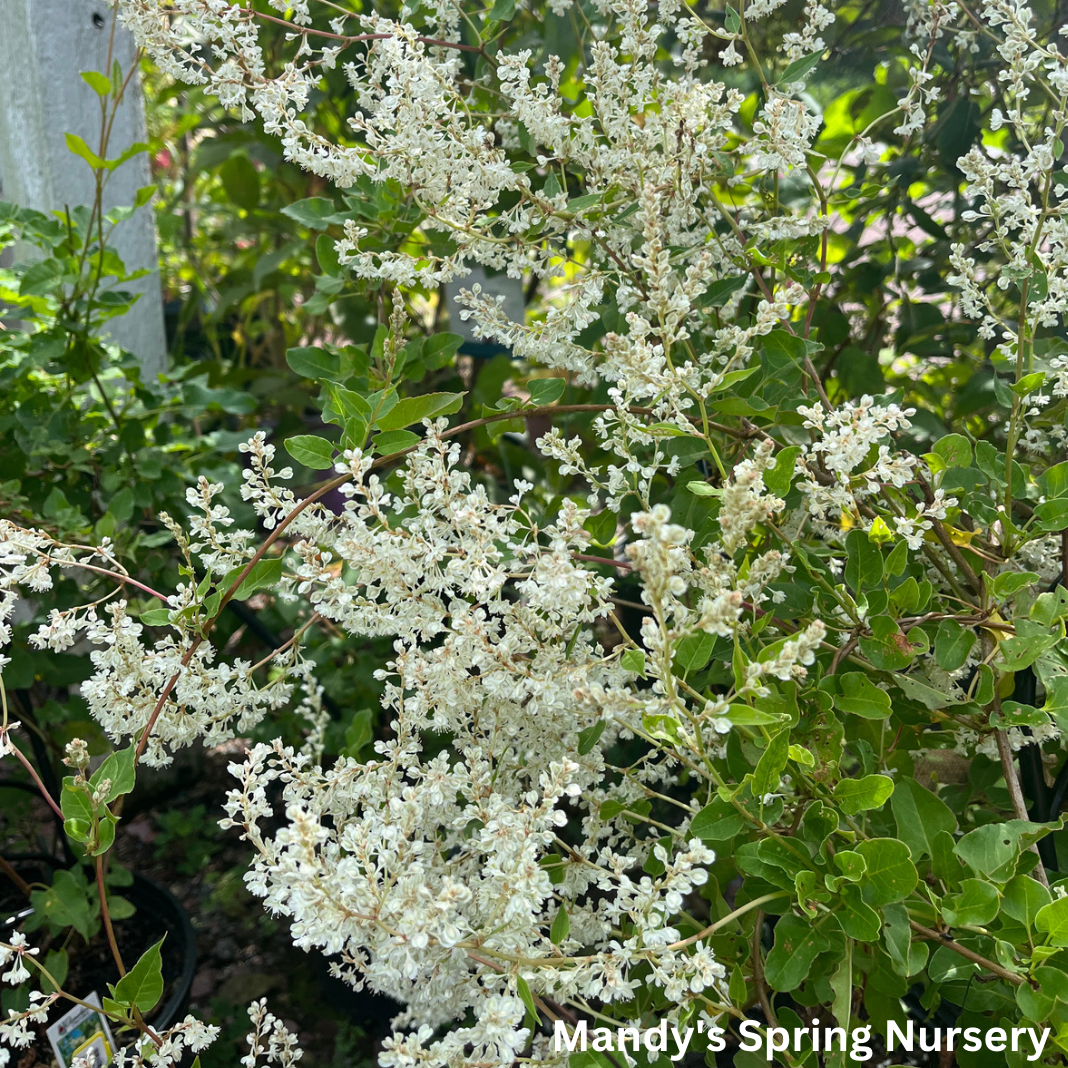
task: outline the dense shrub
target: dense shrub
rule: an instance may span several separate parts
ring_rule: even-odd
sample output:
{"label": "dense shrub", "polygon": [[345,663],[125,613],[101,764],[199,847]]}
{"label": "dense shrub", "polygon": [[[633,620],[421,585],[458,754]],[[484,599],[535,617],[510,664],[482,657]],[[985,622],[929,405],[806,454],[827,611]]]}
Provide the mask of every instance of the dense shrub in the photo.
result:
{"label": "dense shrub", "polygon": [[[164,75],[205,91],[280,142],[285,159],[338,188],[283,209],[317,238],[319,313],[350,285],[377,311],[374,338],[321,330],[287,352],[288,366],[317,390],[323,425],[286,438],[287,469],[265,426],[242,445],[241,500],[254,517],[237,523],[223,481],[205,477],[187,493],[188,513],[158,516],[174,537],[181,580],[130,602],[131,579],[106,549],[62,542],[46,523],[4,523],[3,611],[81,566],[122,595],[57,609],[29,641],[57,653],[84,639],[95,649],[80,695],[117,750],[91,779],[78,744],[60,802],[69,836],[98,859],[114,839],[114,800],[184,747],[266,732],[286,708],[309,719],[306,742],[252,744],[225,809],[257,851],[247,885],[289,923],[296,945],[328,955],[339,975],[405,1003],[381,1063],[474,1066],[563,1060],[549,1027],[614,1026],[807,1027],[816,1020],[883,1033],[907,1014],[963,1027],[1051,1029],[1041,1057],[1061,1064],[1068,1045],[1068,910],[1057,852],[1065,785],[1060,740],[1068,705],[1068,517],[1066,285],[1063,148],[1068,62],[1055,43],[1059,15],[1007,2],[908,4],[903,29],[857,5],[788,7],[762,2],[705,13],[677,3],[553,1],[548,10],[440,5],[353,14],[275,3],[254,9],[198,0],[119,0],[119,12]],[[345,752],[329,753],[319,669],[330,628],[357,639],[389,639],[377,667],[381,714],[349,708]],[[453,310],[511,355],[476,367],[440,327],[445,286],[475,267],[522,282],[530,301],[522,317],[472,283]],[[265,591],[289,612],[290,637],[262,663],[224,654],[214,632],[228,602]],[[164,1037],[147,1031],[130,990],[115,992],[109,1010],[144,1031],[139,1055],[165,1064],[211,1040],[211,1029],[189,1020]],[[294,1061],[291,1034],[258,1004],[249,1063]],[[1024,1064],[1027,1042],[1008,1053],[956,1048],[959,1064]],[[338,69],[352,87],[345,124],[323,115]],[[850,1052],[780,1051],[781,1063],[847,1063]],[[15,1044],[56,995],[2,1025]],[[766,1061],[730,1039],[723,1054],[739,1066]],[[34,958],[11,942],[13,982]]]}

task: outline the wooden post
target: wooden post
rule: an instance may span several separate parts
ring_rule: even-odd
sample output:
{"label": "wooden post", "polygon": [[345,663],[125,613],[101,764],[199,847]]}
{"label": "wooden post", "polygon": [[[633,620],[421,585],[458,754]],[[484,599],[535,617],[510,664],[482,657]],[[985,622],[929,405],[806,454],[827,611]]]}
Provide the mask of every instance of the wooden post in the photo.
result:
{"label": "wooden post", "polygon": [[[107,56],[114,12],[104,0],[2,0],[3,16],[0,32],[0,197],[21,206],[49,212],[93,203],[95,180],[87,163],[68,152],[66,133],[78,134],[95,152],[100,140],[99,97],[79,75],[84,71],[107,72]],[[107,324],[111,340],[138,356],[149,382],[166,367],[166,349],[154,222],[150,207],[140,210],[116,228],[110,241],[129,270],[148,268],[152,273],[128,285],[142,295],[128,314]],[[147,140],[140,80],[135,72],[115,117],[108,149],[109,159],[119,156],[130,145]],[[137,190],[152,183],[147,154],[141,153],[113,171],[105,191],[104,210],[133,204]],[[113,54],[126,73],[136,61],[136,49],[129,33],[116,26]]]}

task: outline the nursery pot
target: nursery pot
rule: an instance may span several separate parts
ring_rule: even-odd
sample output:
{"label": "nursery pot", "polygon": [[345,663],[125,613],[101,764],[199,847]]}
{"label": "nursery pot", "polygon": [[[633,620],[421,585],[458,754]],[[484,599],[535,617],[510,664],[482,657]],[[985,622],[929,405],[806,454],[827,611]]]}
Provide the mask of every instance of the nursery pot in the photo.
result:
{"label": "nursery pot", "polygon": [[[186,1009],[196,968],[196,938],[188,913],[169,890],[143,875],[133,873],[133,883],[118,890],[136,908],[135,915],[114,923],[116,939],[127,967],[131,967],[145,950],[163,938],[161,950],[164,985],[163,996],[154,1010],[146,1016],[146,1022],[157,1031],[164,1030],[181,1018]],[[107,984],[117,983],[119,976],[105,939],[100,935],[91,943],[70,952],[70,970],[64,988],[77,997],[95,990],[102,997],[108,995]],[[31,906],[23,906],[0,920],[0,932],[18,925],[34,912]],[[42,869],[57,867],[52,859],[41,857]],[[27,877],[39,878],[36,872]]]}

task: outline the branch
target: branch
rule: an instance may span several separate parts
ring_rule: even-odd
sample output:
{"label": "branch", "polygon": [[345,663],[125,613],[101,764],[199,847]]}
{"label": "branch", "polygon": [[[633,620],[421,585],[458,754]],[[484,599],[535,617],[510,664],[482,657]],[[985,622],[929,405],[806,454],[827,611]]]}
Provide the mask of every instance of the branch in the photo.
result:
{"label": "branch", "polygon": [[1001,978],[1017,986],[1023,985],[1026,981],[1024,977],[1005,968],[971,950],[955,941],[948,933],[940,933],[924,926],[910,919],[910,928],[924,938],[936,941]]}

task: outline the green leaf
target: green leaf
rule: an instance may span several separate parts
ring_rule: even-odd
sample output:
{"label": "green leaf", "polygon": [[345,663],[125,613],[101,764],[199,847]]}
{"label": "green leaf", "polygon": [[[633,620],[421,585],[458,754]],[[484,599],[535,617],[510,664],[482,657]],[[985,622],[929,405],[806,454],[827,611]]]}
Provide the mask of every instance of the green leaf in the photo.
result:
{"label": "green leaf", "polygon": [[439,370],[447,365],[463,343],[463,336],[451,333],[439,333],[424,339],[422,346],[422,358],[428,368],[432,370]]}
{"label": "green leaf", "polygon": [[79,881],[70,871],[60,870],[55,873],[52,886],[47,890],[34,890],[31,895],[31,903],[36,913],[52,926],[60,929],[73,927],[87,942],[92,933],[92,919],[87,888],[83,880]]}
{"label": "green leaf", "polygon": [[697,633],[689,635],[677,644],[674,653],[674,662],[677,667],[685,676],[701,669],[707,664],[717,640],[716,636],[702,631]]}
{"label": "green leaf", "polygon": [[894,791],[894,782],[888,776],[875,774],[856,779],[845,779],[836,784],[833,793],[843,811],[850,815],[854,815],[860,812],[881,808]]}
{"label": "green leaf", "polygon": [[143,1014],[150,1012],[158,1002],[163,992],[163,986],[161,949],[163,938],[144,952],[138,961],[112,989],[113,998],[124,1005],[135,1007]]}
{"label": "green leaf", "polygon": [[603,195],[599,193],[592,193],[578,196],[570,199],[567,206],[569,212],[576,213],[587,210],[603,203]]}
{"label": "green leaf", "polygon": [[61,989],[67,977],[69,968],[69,959],[66,950],[62,949],[49,950],[45,957],[44,967],[47,972],[55,981],[55,985],[42,973],[39,980],[41,990],[45,993],[52,993]]}
{"label": "green leaf", "polygon": [[[282,558],[272,558],[259,560],[244,578],[234,594],[234,600],[245,600],[255,591],[262,588],[269,588],[277,585],[282,575]],[[235,569],[226,576],[221,584],[222,589],[228,589],[244,568]]]}
{"label": "green leaf", "polygon": [[354,759],[358,759],[361,752],[373,739],[372,714],[370,709],[362,709],[355,714],[345,733],[345,741],[344,754]]}
{"label": "green leaf", "polygon": [[765,750],[758,761],[752,777],[752,794],[759,800],[778,789],[782,772],[787,764],[789,752],[789,729],[781,731],[770,739]]}
{"label": "green leaf", "polygon": [[316,258],[321,271],[329,277],[336,277],[343,273],[334,239],[324,233],[320,233],[316,239],[315,246]]}
{"label": "green leaf", "polygon": [[298,435],[285,440],[285,448],[295,461],[313,470],[322,470],[332,468],[336,449],[332,443],[314,435]]}
{"label": "green leaf", "polygon": [[1008,882],[1003,890],[1002,907],[1004,913],[1029,928],[1034,925],[1038,912],[1051,902],[1052,898],[1049,890],[1039,882],[1027,875],[1017,875]]}
{"label": "green leaf", "polygon": [[171,616],[171,609],[161,608],[159,609],[151,609],[141,613],[139,618],[142,623],[149,626],[161,626],[166,625],[170,622]]}
{"label": "green leaf", "polygon": [[800,58],[790,63],[777,80],[777,85],[787,85],[791,83],[805,80],[820,62],[823,54],[821,51]]}
{"label": "green leaf", "polygon": [[1047,905],[1039,909],[1035,917],[1035,926],[1038,931],[1046,935],[1050,945],[1061,947],[1068,947],[1068,898],[1057,898]]}
{"label": "green leaf", "polygon": [[846,542],[847,561],[844,575],[847,585],[855,591],[859,592],[864,589],[879,586],[883,578],[883,564],[881,552],[877,546],[871,543],[864,532],[859,529],[854,529],[847,535]]}
{"label": "green leaf", "polygon": [[514,18],[516,4],[516,0],[495,0],[489,12],[489,18],[496,21],[509,21]]}
{"label": "green leaf", "polygon": [[111,92],[112,88],[110,80],[106,75],[94,71],[81,72],[81,78],[101,97],[107,97]]}
{"label": "green leaf", "polygon": [[796,460],[801,451],[800,446],[787,446],[778,452],[774,466],[764,472],[763,481],[769,492],[781,498],[786,496],[790,489],[793,479]]}
{"label": "green leaf", "polygon": [[948,694],[935,688],[916,676],[895,672],[893,677],[895,682],[909,698],[917,701],[932,711],[940,710],[955,703],[954,699]]}
{"label": "green leaf", "polygon": [[119,895],[108,894],[109,913],[113,921],[129,918],[136,914],[136,908],[128,899]]}
{"label": "green leaf", "polygon": [[604,1053],[594,1051],[592,1048],[585,1051],[571,1053],[568,1058],[568,1068],[618,1068],[618,1060],[614,1058],[610,1061]]}
{"label": "green leaf", "polygon": [[531,1029],[532,1033],[537,1029],[539,1019],[537,1009],[528,985],[524,978],[517,974],[516,977],[517,992],[527,1009],[527,1016],[526,1025]]}
{"label": "green leaf", "polygon": [[933,448],[934,453],[941,458],[947,468],[966,468],[971,466],[972,460],[972,449],[969,440],[961,434],[950,434],[938,439]]}
{"label": "green leaf", "polygon": [[305,227],[314,230],[325,230],[332,223],[343,221],[336,213],[336,209],[333,201],[319,197],[312,197],[286,205],[281,208],[281,213]]}
{"label": "green leaf", "polygon": [[999,911],[1000,897],[996,886],[986,881],[975,879],[964,879],[959,893],[947,895],[942,902],[942,913],[945,920],[950,926],[977,925],[985,925],[996,917]]}
{"label": "green leaf", "polygon": [[744,288],[749,280],[749,276],[739,275],[716,280],[710,283],[704,293],[695,302],[700,309],[723,307],[736,292]]}
{"label": "green leaf", "polygon": [[637,649],[627,649],[621,657],[620,664],[626,670],[631,671],[645,678],[645,655],[644,651]]}
{"label": "green leaf", "polygon": [[391,456],[417,445],[422,439],[419,435],[407,430],[382,431],[372,437],[372,445],[375,452],[382,456]]}
{"label": "green leaf", "polygon": [[947,805],[937,796],[923,787],[913,778],[905,777],[898,782],[891,800],[891,807],[896,821],[898,836],[909,848],[913,857],[933,856],[933,841],[940,832],[956,833],[957,820]]}
{"label": "green leaf", "polygon": [[1068,526],[1068,498],[1059,498],[1044,502],[1036,506],[1034,510],[1034,523],[1038,529],[1050,531],[1058,531]]}
{"label": "green leaf", "polygon": [[562,396],[567,384],[565,380],[560,378],[540,378],[530,380],[527,385],[530,403],[540,407],[552,404]]}
{"label": "green leaf", "polygon": [[324,417],[327,421],[339,423],[343,428],[343,446],[348,447],[362,448],[373,412],[369,400],[357,392],[338,385],[330,384],[325,387],[330,403],[324,410]]}
{"label": "green leaf", "polygon": [[832,1009],[833,1016],[841,1027],[848,1029],[850,1024],[853,991],[854,987],[852,979],[852,957],[853,943],[847,940],[845,948],[845,953],[830,981],[830,986],[833,994]]}
{"label": "green leaf", "polygon": [[1003,572],[994,578],[991,589],[994,596],[1000,600],[1014,595],[1022,589],[1039,581],[1041,577],[1035,572]]}
{"label": "green leaf", "polygon": [[455,413],[462,405],[465,393],[431,393],[401,400],[387,413],[377,419],[377,425],[383,430],[401,429],[426,419]]}
{"label": "green leaf", "polygon": [[605,731],[607,724],[607,720],[601,718],[598,722],[580,731],[578,735],[578,751],[579,755],[585,755],[591,752]]}
{"label": "green leaf", "polygon": [[104,804],[109,804],[121,796],[129,793],[134,789],[136,775],[135,768],[135,749],[131,747],[110,754],[90,778],[90,784],[95,791],[105,780],[111,780],[111,788],[104,800]]}
{"label": "green leaf", "polygon": [[106,170],[106,162],[92,151],[81,137],[67,132],[65,137],[68,150],[86,161],[93,170]]}
{"label": "green leaf", "polygon": [[561,906],[559,909],[550,929],[550,940],[554,945],[558,945],[565,941],[569,935],[570,927],[569,915],[565,907]]}
{"label": "green leaf", "polygon": [[1049,499],[1068,496],[1068,460],[1048,468],[1039,475],[1037,481],[1044,495]]}
{"label": "green leaf", "polygon": [[68,776],[63,779],[60,800],[60,806],[65,820],[78,819],[91,823],[95,816],[95,810],[91,797],[91,793],[86,783],[77,781],[73,776]]}
{"label": "green leaf", "polygon": [[840,676],[841,694],[834,696],[833,701],[836,709],[843,713],[857,715],[867,719],[880,720],[888,717],[891,709],[891,702],[888,694],[874,685],[867,676],[859,672],[850,672]]}
{"label": "green leaf", "polygon": [[124,163],[135,156],[148,151],[149,145],[143,142],[138,142],[131,145],[122,152],[119,157],[111,160],[107,160],[103,162],[104,168],[109,171],[114,171]]}
{"label": "green leaf", "polygon": [[340,377],[340,360],[337,354],[322,348],[312,347],[310,348],[289,348],[286,353],[286,360],[291,369],[301,377],[317,380],[325,379],[332,380]]}
{"label": "green leaf", "polygon": [[784,992],[796,989],[808,976],[814,959],[829,946],[829,939],[820,926],[790,913],[780,918],[775,928],[775,939],[773,947],[767,956],[764,967],[765,979],[773,990]]}
{"label": "green leaf", "polygon": [[1044,371],[1038,371],[1023,376],[1020,381],[1010,385],[1011,390],[1018,396],[1022,398],[1025,397],[1043,384],[1046,374]]}
{"label": "green leaf", "polygon": [[944,670],[952,672],[963,666],[977,639],[974,632],[963,627],[953,619],[944,619],[939,623],[934,646],[936,663]]}
{"label": "green leaf", "polygon": [[917,946],[912,945],[912,936],[907,909],[903,904],[888,904],[881,909],[884,920],[884,945],[891,960],[893,969],[896,974],[903,976],[913,975],[918,968],[913,967],[913,950],[922,949],[922,943]]}
{"label": "green leaf", "polygon": [[874,838],[857,844],[856,849],[864,858],[868,868],[863,886],[865,900],[875,907],[902,900],[911,892],[918,882],[918,875],[908,847],[903,841],[890,838]]}
{"label": "green leaf", "polygon": [[840,902],[836,915],[846,935],[859,941],[872,942],[878,940],[882,926],[879,915],[873,908],[864,901],[859,886],[847,884],[840,888]]}
{"label": "green leaf", "polygon": [[245,211],[253,211],[259,206],[261,195],[261,184],[259,172],[247,156],[240,154],[232,156],[223,163],[218,172],[227,196],[232,202]]}
{"label": "green leaf", "polygon": [[867,871],[867,864],[863,857],[854,850],[840,850],[834,854],[833,862],[836,868],[842,873],[840,877],[830,877],[839,881],[852,882],[858,882],[862,880]]}
{"label": "green leaf", "polygon": [[745,822],[743,816],[727,801],[720,798],[716,798],[694,816],[690,824],[689,834],[704,841],[724,841],[734,838],[742,828]]}
{"label": "green leaf", "polygon": [[1016,861],[1022,851],[1040,839],[1050,830],[1057,829],[1061,824],[1043,824],[1020,820],[1013,820],[1003,823],[987,824],[965,834],[955,845],[954,851],[973,871],[987,876],[995,882],[1007,882],[1015,873]]}
{"label": "green leaf", "polygon": [[609,509],[605,509],[599,513],[590,516],[583,522],[583,528],[589,533],[596,544],[606,546],[610,545],[615,538],[619,519],[618,515]]}
{"label": "green leaf", "polygon": [[1015,620],[1016,636],[1000,641],[999,650],[1004,670],[1011,672],[1020,671],[1030,666],[1045,652],[1058,643],[1063,636],[1063,629],[1059,624],[1054,626],[1052,621],[1039,622],[1032,620]]}

